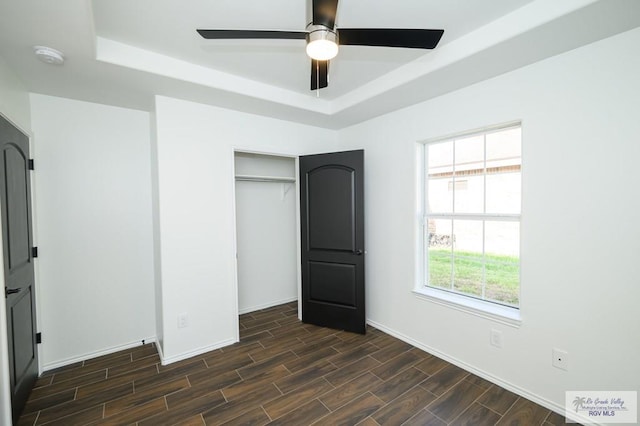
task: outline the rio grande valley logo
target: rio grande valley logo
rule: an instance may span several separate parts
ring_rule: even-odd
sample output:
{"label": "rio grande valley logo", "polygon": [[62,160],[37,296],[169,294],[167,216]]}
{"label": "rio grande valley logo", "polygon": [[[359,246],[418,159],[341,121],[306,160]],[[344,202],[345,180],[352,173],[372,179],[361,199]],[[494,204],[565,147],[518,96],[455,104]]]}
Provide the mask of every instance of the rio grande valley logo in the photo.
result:
{"label": "rio grande valley logo", "polygon": [[612,392],[594,391],[566,391],[566,409],[565,414],[568,420],[575,420],[581,422],[587,422],[600,421],[610,423],[636,423],[637,419],[637,391],[616,391]]}

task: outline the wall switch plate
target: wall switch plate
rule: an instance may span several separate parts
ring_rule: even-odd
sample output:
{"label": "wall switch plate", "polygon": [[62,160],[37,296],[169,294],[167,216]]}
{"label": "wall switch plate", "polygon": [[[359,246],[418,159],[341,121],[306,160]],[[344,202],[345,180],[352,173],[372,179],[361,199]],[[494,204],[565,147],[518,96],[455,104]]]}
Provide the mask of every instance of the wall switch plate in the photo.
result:
{"label": "wall switch plate", "polygon": [[552,348],[552,365],[557,368],[568,371],[568,352],[557,348]]}
{"label": "wall switch plate", "polygon": [[178,328],[184,328],[188,326],[188,314],[186,313],[182,313],[178,315]]}
{"label": "wall switch plate", "polygon": [[498,330],[494,329],[491,329],[490,334],[490,344],[495,347],[502,348],[503,343],[503,339],[502,332]]}

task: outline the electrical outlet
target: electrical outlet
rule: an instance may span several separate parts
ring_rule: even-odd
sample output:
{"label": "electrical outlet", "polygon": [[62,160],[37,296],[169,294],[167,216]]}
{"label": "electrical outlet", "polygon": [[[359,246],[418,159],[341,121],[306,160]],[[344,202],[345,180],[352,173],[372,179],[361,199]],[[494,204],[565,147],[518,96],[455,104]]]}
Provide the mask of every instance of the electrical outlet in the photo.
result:
{"label": "electrical outlet", "polygon": [[491,329],[490,334],[490,344],[498,348],[502,348],[503,343],[503,339],[502,332],[498,330],[494,329]]}
{"label": "electrical outlet", "polygon": [[552,365],[557,368],[568,371],[568,352],[557,348],[553,348],[552,353]]}
{"label": "electrical outlet", "polygon": [[184,328],[188,326],[188,314],[186,313],[182,313],[178,315],[178,328]]}

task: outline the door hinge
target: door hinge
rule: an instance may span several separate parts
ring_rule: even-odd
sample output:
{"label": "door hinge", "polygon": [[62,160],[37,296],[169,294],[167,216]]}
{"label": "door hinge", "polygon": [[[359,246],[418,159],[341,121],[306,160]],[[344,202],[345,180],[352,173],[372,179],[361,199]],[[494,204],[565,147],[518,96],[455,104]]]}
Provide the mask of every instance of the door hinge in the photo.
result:
{"label": "door hinge", "polygon": [[34,159],[29,159],[28,162],[28,169],[30,170],[34,170]]}
{"label": "door hinge", "polygon": [[43,333],[39,332],[37,333],[36,334],[36,344],[41,344],[42,342],[42,334]]}
{"label": "door hinge", "polygon": [[38,256],[38,247],[32,247],[32,258],[37,258]]}

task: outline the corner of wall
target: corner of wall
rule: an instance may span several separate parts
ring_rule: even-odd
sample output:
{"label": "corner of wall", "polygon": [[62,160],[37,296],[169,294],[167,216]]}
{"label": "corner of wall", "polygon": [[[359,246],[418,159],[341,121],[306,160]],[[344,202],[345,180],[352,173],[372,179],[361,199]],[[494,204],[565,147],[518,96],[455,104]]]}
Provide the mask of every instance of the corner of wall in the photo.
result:
{"label": "corner of wall", "polygon": [[153,258],[153,267],[155,291],[156,334],[157,338],[156,345],[161,359],[164,365],[164,358],[163,354],[164,348],[163,305],[162,288],[161,249],[160,221],[159,200],[159,183],[158,160],[157,131],[157,117],[155,112],[151,112],[150,117],[151,153],[151,174],[152,196]]}

